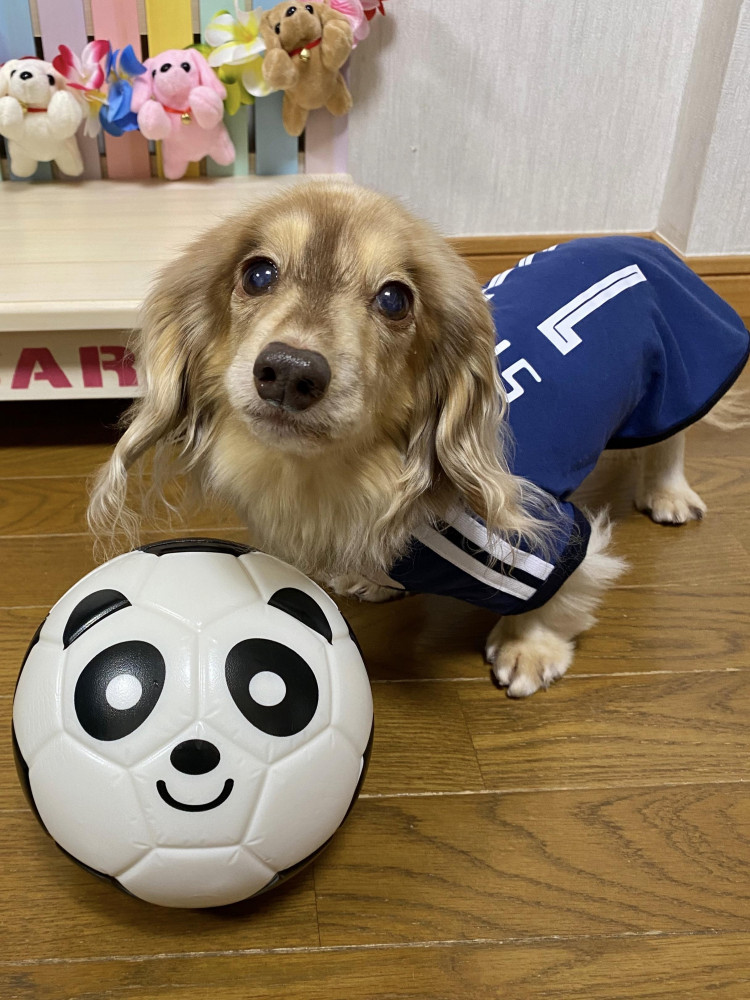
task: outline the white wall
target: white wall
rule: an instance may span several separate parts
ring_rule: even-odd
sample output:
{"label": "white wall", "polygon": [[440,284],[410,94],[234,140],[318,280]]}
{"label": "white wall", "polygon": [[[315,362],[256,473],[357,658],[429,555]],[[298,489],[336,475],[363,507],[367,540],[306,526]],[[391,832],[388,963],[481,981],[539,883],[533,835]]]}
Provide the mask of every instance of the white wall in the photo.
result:
{"label": "white wall", "polygon": [[750,253],[750,0],[744,0],[727,65],[716,116],[696,201],[695,210],[686,248],[689,253]]}
{"label": "white wall", "polygon": [[390,0],[387,17],[376,20],[371,35],[352,59],[351,84],[356,105],[350,123],[350,170],[358,181],[404,197],[413,209],[453,235],[653,230],[661,222],[679,248],[699,253],[748,251],[748,217],[740,202],[748,184],[750,157],[750,0]]}

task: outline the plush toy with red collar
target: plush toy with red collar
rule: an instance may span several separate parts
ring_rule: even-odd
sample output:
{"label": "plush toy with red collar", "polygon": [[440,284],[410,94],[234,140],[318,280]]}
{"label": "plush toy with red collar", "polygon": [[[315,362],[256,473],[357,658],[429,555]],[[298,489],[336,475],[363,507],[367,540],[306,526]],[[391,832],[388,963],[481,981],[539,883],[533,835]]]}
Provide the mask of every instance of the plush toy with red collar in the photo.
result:
{"label": "plush toy with red collar", "polygon": [[283,125],[290,135],[299,136],[304,129],[309,111],[324,106],[334,115],[343,115],[351,109],[353,99],[339,70],[351,53],[353,41],[351,23],[347,17],[322,2],[290,3],[286,0],[263,14],[260,24],[260,32],[267,49],[263,64],[263,75],[270,86],[285,92],[282,110]]}
{"label": "plush toy with red collar", "polygon": [[145,61],[147,72],[133,79],[131,110],[136,112],[139,129],[147,139],[162,140],[164,175],[170,179],[177,179],[183,176],[190,162],[209,156],[222,165],[228,165],[235,160],[235,150],[228,132],[223,123],[223,100],[226,96],[226,90],[201,53],[194,49],[181,50],[167,50]]}
{"label": "plush toy with red collar", "polygon": [[83,173],[83,161],[74,135],[84,116],[80,106],[65,86],[65,81],[50,63],[33,58],[8,60],[0,69],[0,132],[7,140],[11,171],[19,178],[31,177],[40,162],[54,161],[62,172],[73,177]]}

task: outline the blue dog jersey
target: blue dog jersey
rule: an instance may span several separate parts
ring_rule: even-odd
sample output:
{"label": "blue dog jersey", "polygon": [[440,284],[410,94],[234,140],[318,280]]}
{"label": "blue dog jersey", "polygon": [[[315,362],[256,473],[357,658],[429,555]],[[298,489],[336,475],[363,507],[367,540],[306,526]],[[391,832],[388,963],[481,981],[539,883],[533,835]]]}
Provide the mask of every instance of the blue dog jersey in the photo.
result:
{"label": "blue dog jersey", "polygon": [[565,498],[579,486],[605,449],[637,447],[661,441],[702,417],[732,385],[747,361],[750,338],[739,315],[661,243],[634,237],[606,237],[572,241],[526,257],[514,268],[492,278],[484,288],[496,326],[496,357],[509,404],[509,420],[515,442],[511,470],[542,488],[550,497],[549,509],[541,515],[555,525],[552,553],[543,558],[522,543],[517,548],[489,539],[482,521],[471,512],[457,509],[448,514],[444,522],[419,530],[406,555],[390,570],[390,577],[409,590],[450,595],[507,615],[534,609],[550,598],[585,557],[590,529],[585,516]]}

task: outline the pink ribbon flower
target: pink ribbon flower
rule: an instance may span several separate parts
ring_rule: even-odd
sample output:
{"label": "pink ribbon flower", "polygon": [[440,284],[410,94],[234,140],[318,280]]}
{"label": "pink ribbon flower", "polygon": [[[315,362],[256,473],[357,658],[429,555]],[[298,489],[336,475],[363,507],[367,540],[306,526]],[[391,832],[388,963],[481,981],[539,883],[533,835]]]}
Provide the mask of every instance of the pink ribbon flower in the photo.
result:
{"label": "pink ribbon flower", "polygon": [[100,131],[99,111],[106,102],[106,96],[103,89],[106,79],[105,65],[110,49],[109,41],[95,40],[86,45],[79,59],[64,43],[59,46],[59,53],[52,61],[55,69],[64,77],[69,88],[76,92],[85,113],[84,134],[94,138]]}

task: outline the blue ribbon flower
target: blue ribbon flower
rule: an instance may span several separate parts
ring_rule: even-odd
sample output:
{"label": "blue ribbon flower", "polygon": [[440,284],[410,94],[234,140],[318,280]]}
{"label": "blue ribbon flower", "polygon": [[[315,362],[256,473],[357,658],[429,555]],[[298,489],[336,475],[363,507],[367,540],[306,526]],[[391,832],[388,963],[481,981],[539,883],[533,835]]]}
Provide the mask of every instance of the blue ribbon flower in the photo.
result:
{"label": "blue ribbon flower", "polygon": [[146,67],[137,59],[131,44],[120,50],[110,51],[106,66],[106,73],[109,84],[106,105],[100,110],[100,119],[103,129],[111,135],[118,137],[126,132],[138,130],[137,115],[131,109],[132,91],[131,78],[146,72]]}

